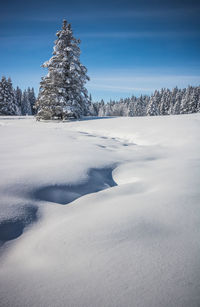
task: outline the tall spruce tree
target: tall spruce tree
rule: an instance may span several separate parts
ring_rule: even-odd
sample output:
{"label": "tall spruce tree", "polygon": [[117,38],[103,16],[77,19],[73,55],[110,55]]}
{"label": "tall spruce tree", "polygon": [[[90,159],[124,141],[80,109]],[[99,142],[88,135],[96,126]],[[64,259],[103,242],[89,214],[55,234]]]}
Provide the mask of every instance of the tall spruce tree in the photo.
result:
{"label": "tall spruce tree", "polygon": [[142,95],[136,100],[136,101],[134,105],[134,112],[135,116],[144,116],[146,113],[146,105]]}
{"label": "tall spruce tree", "polygon": [[14,90],[16,102],[19,109],[20,114],[21,116],[21,110],[22,104],[21,106],[22,102],[22,90],[17,86],[18,87]]}
{"label": "tall spruce tree", "polygon": [[15,97],[11,79],[9,78],[8,77],[8,81],[5,76],[3,76],[0,83],[0,115],[19,115],[19,109],[17,105],[16,99]]}
{"label": "tall spruce tree", "polygon": [[30,104],[31,108],[31,113],[33,116],[36,112],[34,111],[36,111],[34,107],[36,102],[36,96],[35,98],[34,88],[32,87],[33,88],[28,87],[27,92],[27,98]]}
{"label": "tall spruce tree", "polygon": [[174,114],[175,106],[176,102],[176,98],[178,98],[178,96],[177,96],[179,91],[177,86],[171,90],[173,91],[171,93],[169,90],[169,95],[170,105],[168,114]]}
{"label": "tall spruce tree", "polygon": [[159,92],[159,91],[156,90],[152,96],[151,96],[148,107],[147,108],[147,115],[150,116],[155,116],[159,115],[159,108],[161,96]]}
{"label": "tall spruce tree", "polygon": [[192,87],[190,95],[190,99],[188,105],[188,113],[193,113],[197,112],[198,101],[199,97],[197,89],[198,88]]}
{"label": "tall spruce tree", "polygon": [[182,97],[182,91],[180,90],[178,90],[177,94],[176,92],[175,103],[172,109],[171,114],[177,115],[175,114],[180,114],[180,109]]}
{"label": "tall spruce tree", "polygon": [[31,105],[29,99],[28,95],[28,91],[26,90],[24,90],[22,96],[21,109],[22,115],[32,115]]}
{"label": "tall spruce tree", "polygon": [[37,118],[50,119],[57,117],[65,118],[72,117],[78,118],[82,115],[87,115],[89,103],[88,93],[85,87],[85,83],[89,80],[86,67],[80,63],[80,47],[79,49],[80,40],[75,39],[70,25],[64,19],[62,30],[58,31],[56,34],[58,38],[55,42],[53,56],[41,66],[49,69],[46,77],[43,77],[40,83],[40,89],[38,99],[36,103],[37,113]]}
{"label": "tall spruce tree", "polygon": [[197,107],[196,112],[200,112],[200,86],[198,86],[196,90],[197,90],[198,98]]}
{"label": "tall spruce tree", "polygon": [[184,91],[181,102],[180,109],[180,114],[185,114],[189,113],[189,104],[191,96],[192,88],[191,86],[188,86],[186,90]]}
{"label": "tall spruce tree", "polygon": [[159,114],[162,115],[166,115],[168,114],[169,106],[170,108],[170,103],[168,93],[168,89],[161,89],[161,97],[159,107]]}

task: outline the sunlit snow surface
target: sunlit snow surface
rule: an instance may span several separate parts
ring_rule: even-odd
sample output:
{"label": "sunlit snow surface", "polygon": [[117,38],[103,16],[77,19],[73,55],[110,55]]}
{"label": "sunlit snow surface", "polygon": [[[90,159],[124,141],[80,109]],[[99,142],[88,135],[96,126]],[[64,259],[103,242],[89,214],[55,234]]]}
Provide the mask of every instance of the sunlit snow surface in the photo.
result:
{"label": "sunlit snow surface", "polygon": [[115,118],[93,119],[74,122],[36,122],[34,118],[22,117],[0,117],[0,123],[0,307],[39,307],[58,307],[63,306],[104,307],[200,307],[200,301],[200,113],[191,115],[135,118]]}

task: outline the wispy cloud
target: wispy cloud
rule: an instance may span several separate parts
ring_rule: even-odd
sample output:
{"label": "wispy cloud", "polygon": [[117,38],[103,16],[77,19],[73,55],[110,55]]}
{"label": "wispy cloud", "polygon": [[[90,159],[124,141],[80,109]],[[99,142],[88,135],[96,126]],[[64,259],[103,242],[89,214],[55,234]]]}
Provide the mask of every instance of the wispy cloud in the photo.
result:
{"label": "wispy cloud", "polygon": [[[13,46],[17,46],[17,48],[22,49],[20,48],[26,49],[35,48],[39,48],[42,46],[51,46],[53,43],[54,36],[50,35],[22,35],[18,33],[17,33],[14,35],[0,36],[0,40],[1,48],[10,48]],[[23,44],[26,43],[25,45]]]}
{"label": "wispy cloud", "polygon": [[180,17],[183,18],[190,16],[199,16],[200,5],[197,4],[195,5],[175,7],[162,7],[154,8],[146,6],[147,7],[142,9],[138,8],[124,9],[121,10],[117,7],[111,10],[110,8],[102,10],[102,9],[97,10],[87,9],[83,9],[80,13],[73,4],[69,6],[71,7],[64,6],[60,9],[59,5],[54,11],[48,9],[48,15],[44,12],[41,14],[40,12],[32,10],[31,12],[27,12],[27,14],[21,14],[19,10],[16,14],[16,12],[11,12],[2,14],[1,21],[7,21],[11,19],[18,19],[27,21],[48,22],[57,22],[64,18],[69,18],[69,21],[80,20],[78,21],[90,20],[94,20],[101,19],[99,20],[109,19],[138,18],[140,19],[157,18],[161,19],[176,18]]}
{"label": "wispy cloud", "polygon": [[148,73],[144,73],[139,75],[135,72],[126,70],[127,71],[119,71],[111,74],[107,71],[103,72],[97,72],[91,75],[91,82],[89,82],[87,87],[89,91],[94,93],[97,91],[121,93],[127,94],[127,96],[133,94],[139,95],[142,94],[148,94],[152,93],[155,89],[166,88],[166,87],[171,88],[177,86],[181,88],[186,87],[190,84],[191,85],[200,85],[200,74],[192,75],[176,75],[160,73],[154,74]]}
{"label": "wispy cloud", "polygon": [[163,38],[167,38],[186,37],[193,37],[200,36],[200,32],[198,31],[158,31],[154,30],[156,31],[136,31],[126,32],[128,31],[120,32],[114,32],[116,31],[110,32],[87,32],[78,34],[82,37],[91,38],[115,38],[120,39],[137,38],[135,39],[142,38],[158,38],[156,37]]}
{"label": "wispy cloud", "polygon": [[[92,82],[92,84],[89,84],[87,87],[94,90],[114,91],[121,92],[132,92],[136,91],[145,92],[149,92],[154,90],[154,88],[136,87],[132,86],[114,85],[108,85],[104,83],[104,84]],[[105,79],[104,82],[106,81]]]}
{"label": "wispy cloud", "polygon": [[[191,38],[200,37],[200,31],[158,31],[115,31],[109,32],[111,31],[105,32],[77,32],[78,37],[82,38],[95,39],[99,38],[106,39],[112,38],[113,39],[148,39],[157,38],[162,39],[160,38],[166,39],[187,38]],[[22,42],[26,41],[31,44],[38,45],[49,45],[55,37],[55,35],[38,35],[34,34],[28,35],[22,35],[21,33],[17,33],[14,35],[12,33],[0,37],[0,42],[2,46],[9,45],[9,46],[17,44],[18,46]]]}

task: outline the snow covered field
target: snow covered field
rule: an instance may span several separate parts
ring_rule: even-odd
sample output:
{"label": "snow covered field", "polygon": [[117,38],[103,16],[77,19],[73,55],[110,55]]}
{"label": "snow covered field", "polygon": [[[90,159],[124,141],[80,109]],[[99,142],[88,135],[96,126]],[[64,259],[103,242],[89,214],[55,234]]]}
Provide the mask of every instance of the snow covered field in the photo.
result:
{"label": "snow covered field", "polygon": [[22,117],[0,117],[0,136],[1,140],[0,155],[0,243],[0,307],[25,307],[40,306],[49,307],[72,306],[94,307],[98,306],[127,307],[200,307],[200,141],[200,114],[135,118],[104,118],[73,122],[36,122],[34,118]]}

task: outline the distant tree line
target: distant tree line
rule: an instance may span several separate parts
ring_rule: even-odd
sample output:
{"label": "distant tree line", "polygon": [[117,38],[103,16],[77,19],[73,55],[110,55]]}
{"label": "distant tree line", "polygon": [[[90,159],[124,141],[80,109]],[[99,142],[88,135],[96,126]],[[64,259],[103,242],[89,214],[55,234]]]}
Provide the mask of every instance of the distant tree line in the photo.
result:
{"label": "distant tree line", "polygon": [[157,90],[150,96],[142,95],[138,98],[134,96],[130,98],[120,99],[119,101],[111,100],[106,104],[103,99],[99,102],[94,102],[90,103],[90,114],[94,116],[146,116],[167,115],[184,114],[200,112],[200,86],[195,87],[189,86],[183,89],[179,89],[176,87],[172,90],[163,88],[159,91]]}
{"label": "distant tree line", "polygon": [[36,97],[34,91],[34,89],[29,87],[26,90],[22,91],[18,86],[14,90],[12,83],[11,78],[6,79],[6,78],[7,77],[3,76],[0,82],[0,115],[33,115],[37,112],[36,111],[34,107],[36,101]]}
{"label": "distant tree line", "polygon": [[[163,88],[160,91],[156,90],[151,96],[145,95],[138,97],[133,96],[129,98],[121,99],[119,101],[111,100],[106,103],[102,100],[99,102],[92,102],[91,94],[88,99],[88,106],[87,115],[100,117],[105,116],[146,116],[167,115],[184,114],[200,112],[200,86],[188,86],[187,88],[179,89],[176,87],[172,90]],[[11,79],[3,76],[0,82],[0,115],[34,115],[37,113],[36,102],[36,97],[34,92],[34,88],[29,87],[23,91],[18,87],[14,90]]]}

